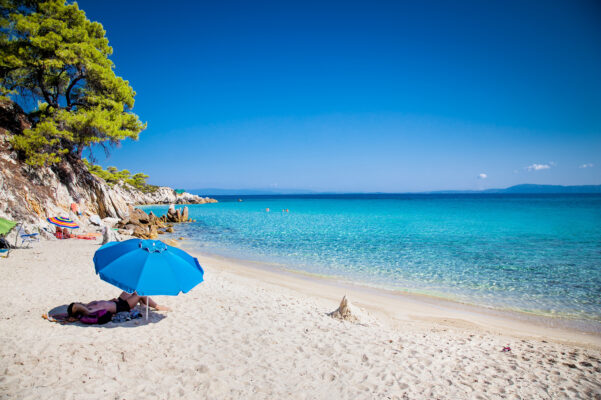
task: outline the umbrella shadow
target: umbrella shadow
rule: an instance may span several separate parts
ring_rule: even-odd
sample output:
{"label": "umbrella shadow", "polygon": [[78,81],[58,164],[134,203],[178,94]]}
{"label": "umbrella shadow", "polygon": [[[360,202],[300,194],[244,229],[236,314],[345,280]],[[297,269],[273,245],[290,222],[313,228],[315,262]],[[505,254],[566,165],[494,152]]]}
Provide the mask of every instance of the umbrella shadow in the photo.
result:
{"label": "umbrella shadow", "polygon": [[[157,323],[166,318],[166,316],[162,314],[149,309],[148,314],[148,320],[145,319],[145,315],[146,309],[135,306],[135,307],[142,315],[142,317],[122,322],[111,322],[104,324],[85,324],[78,321],[65,323],[71,325],[81,327],[104,328],[110,329],[115,328],[134,328],[140,326]],[[60,319],[63,316],[67,315],[68,304],[57,306],[48,311],[48,316],[55,316]]]}

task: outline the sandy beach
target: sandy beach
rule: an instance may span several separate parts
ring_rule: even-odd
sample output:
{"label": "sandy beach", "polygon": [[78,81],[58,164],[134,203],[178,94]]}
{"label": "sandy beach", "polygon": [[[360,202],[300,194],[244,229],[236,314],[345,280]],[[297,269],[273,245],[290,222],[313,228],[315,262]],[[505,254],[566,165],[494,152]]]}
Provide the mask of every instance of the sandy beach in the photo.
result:
{"label": "sandy beach", "polygon": [[[601,399],[601,336],[554,327],[422,298],[389,294],[311,278],[261,269],[224,259],[199,257],[205,271],[205,281],[188,293],[175,297],[157,297],[157,301],[172,308],[171,312],[151,312],[148,324],[143,319],[100,326],[50,323],[41,315],[73,301],[88,301],[114,298],[120,290],[100,280],[94,273],[92,257],[99,243],[82,240],[37,242],[33,248],[13,251],[8,259],[0,259],[0,338],[0,399],[254,399],[277,398],[320,399],[438,398],[453,399],[495,398],[568,398]],[[361,310],[358,323],[335,320],[326,314],[336,309],[344,293]],[[501,352],[504,346],[512,347],[510,352]]]}

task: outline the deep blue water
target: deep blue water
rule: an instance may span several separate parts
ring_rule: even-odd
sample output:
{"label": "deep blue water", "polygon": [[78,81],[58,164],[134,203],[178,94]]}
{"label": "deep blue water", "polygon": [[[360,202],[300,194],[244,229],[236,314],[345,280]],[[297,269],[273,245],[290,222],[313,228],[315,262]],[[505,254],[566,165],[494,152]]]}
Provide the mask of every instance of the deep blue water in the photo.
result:
{"label": "deep blue water", "polygon": [[[218,197],[221,203],[190,206],[190,215],[197,223],[178,225],[176,235],[192,239],[192,246],[203,252],[244,259],[270,262],[287,268],[395,290],[428,294],[495,308],[519,310],[542,314],[601,321],[601,195],[450,195],[344,195],[292,196],[242,196],[243,202],[237,202],[238,197]],[[144,207],[160,215],[166,212],[167,206]]]}

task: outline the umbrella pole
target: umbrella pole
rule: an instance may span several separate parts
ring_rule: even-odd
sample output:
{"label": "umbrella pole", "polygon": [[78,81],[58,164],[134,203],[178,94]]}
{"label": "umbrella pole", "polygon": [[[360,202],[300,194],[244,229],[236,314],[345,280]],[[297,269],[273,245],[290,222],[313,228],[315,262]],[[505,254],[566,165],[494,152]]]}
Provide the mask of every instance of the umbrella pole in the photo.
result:
{"label": "umbrella pole", "polygon": [[[15,243],[14,247],[16,250],[17,246],[17,242],[19,235],[20,230],[22,223],[20,223],[15,226],[19,228],[16,232],[15,239]],[[8,232],[7,233],[8,235]]]}
{"label": "umbrella pole", "polygon": [[148,296],[146,296],[146,322],[148,319],[148,306],[149,308],[148,304],[149,300],[148,302]]}

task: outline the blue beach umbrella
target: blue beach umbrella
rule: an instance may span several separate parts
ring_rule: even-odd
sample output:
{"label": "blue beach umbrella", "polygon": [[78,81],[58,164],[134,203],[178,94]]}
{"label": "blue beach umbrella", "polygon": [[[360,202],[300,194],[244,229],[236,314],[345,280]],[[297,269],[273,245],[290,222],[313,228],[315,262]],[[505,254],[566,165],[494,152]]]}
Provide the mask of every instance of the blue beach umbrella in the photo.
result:
{"label": "blue beach umbrella", "polygon": [[[110,242],[98,249],[94,255],[95,270],[102,280],[112,284],[129,293],[136,291],[140,296],[161,295],[177,295],[181,292],[186,293],[198,284],[203,281],[204,272],[197,259],[180,249],[167,245],[161,241],[155,240],[132,239],[122,242]],[[145,316],[148,317],[148,303]]]}

